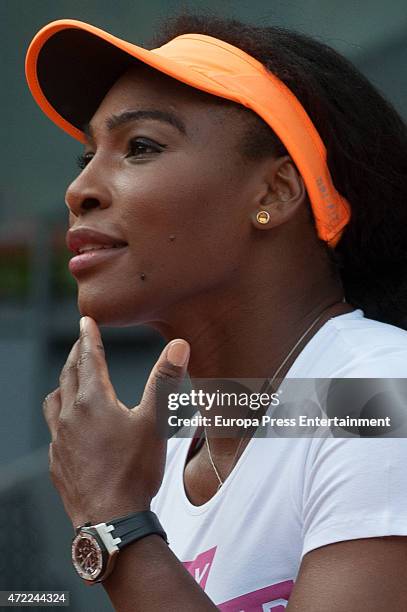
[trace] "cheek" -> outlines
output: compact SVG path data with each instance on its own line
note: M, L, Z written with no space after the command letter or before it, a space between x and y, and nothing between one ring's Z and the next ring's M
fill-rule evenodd
M239 252L241 243L249 229L249 223L245 224L246 214L241 190L225 167L196 162L181 159L176 163L166 166L152 165L136 177L128 177L120 187L120 200L126 204L122 207L121 219L131 242L132 252L146 272L150 273L165 269L171 276L182 270L184 275L190 272L196 276L197 269L208 274L216 271L215 264L219 269L229 261L235 260ZM200 167L206 167L205 173L197 172Z
M185 161L172 168L154 168L153 164L120 180L114 187L112 214L117 205L117 225L122 228L129 244L128 252L118 266L102 272L79 284L79 306L82 313L95 317L102 324L123 325L147 322L174 304L217 286L229 279L238 269L249 227L238 191L233 183L221 169L208 171L203 175L196 173L196 163L189 170Z

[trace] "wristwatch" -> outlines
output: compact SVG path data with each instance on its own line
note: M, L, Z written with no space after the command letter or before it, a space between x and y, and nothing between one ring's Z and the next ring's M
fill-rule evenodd
M102 523L93 525L87 523L76 528L76 533L72 542L72 559L73 565L79 576L89 584L100 582L109 576L114 567L118 553L125 546L151 534L159 535L168 543L167 536L156 515L151 510L137 512Z

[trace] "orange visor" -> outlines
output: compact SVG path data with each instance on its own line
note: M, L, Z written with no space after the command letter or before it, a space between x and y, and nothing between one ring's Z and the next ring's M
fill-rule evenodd
M85 142L84 128L115 81L133 64L135 58L167 75L204 92L236 102L252 110L268 124L283 143L303 178L311 204L319 237L334 248L350 218L350 205L335 189L327 164L326 149L314 125L299 101L287 87L258 61L238 48L216 38L199 34L180 35L158 49L148 50L115 37L100 29L77 20L59 20L49 24L39 31L31 43L26 56L26 76L32 95L45 114L62 129L81 142Z

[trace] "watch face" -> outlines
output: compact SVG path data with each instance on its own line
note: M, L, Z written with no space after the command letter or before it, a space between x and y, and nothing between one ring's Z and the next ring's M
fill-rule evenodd
M74 539L72 543L72 559L75 569L82 578L89 581L95 581L100 575L103 568L103 551L98 541L92 534L81 531Z

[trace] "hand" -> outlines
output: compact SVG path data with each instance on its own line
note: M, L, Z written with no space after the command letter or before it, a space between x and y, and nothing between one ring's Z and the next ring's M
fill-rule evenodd
M190 352L188 343L183 340L175 340L165 347L150 375L140 404L131 410L119 401L110 380L100 333L95 320L85 316L81 320L81 331L79 339L73 346L60 376L60 386L46 397L44 404L44 414L51 433L50 456L50 466L51 478L61 497L68 515L75 527L89 521L93 524L136 511L149 509L151 501L160 488L164 472L167 440L157 432L158 394L163 384L178 387L185 374Z

